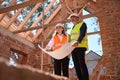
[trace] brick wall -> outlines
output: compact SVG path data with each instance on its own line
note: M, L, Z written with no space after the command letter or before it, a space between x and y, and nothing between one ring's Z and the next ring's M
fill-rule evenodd
M101 59L104 59L102 63L105 68L105 77L108 78L104 80L120 80L120 0L96 0L96 3L92 5L92 6L95 12L95 15L98 17L100 25L100 31L102 43L103 51L103 58ZM5 58L9 59L10 54L9 53L11 52L9 52L11 48L15 50L20 51L20 53L27 55L27 60L26 64L28 64L35 67L40 68L41 60L41 53L39 49L34 46L31 42L27 41L26 40L15 35L5 30L0 27L0 56L4 56ZM68 1L69 6L72 7L73 10L77 4L75 5L72 4L72 2L75 3L75 0L71 0L71 1L67 0L65 1ZM49 62L50 58L49 56L45 57L46 55L45 53L44 56L44 63L45 63ZM83 3L89 0L84 0L86 1L80 2Z
M29 66L21 65L17 65L16 67L12 66L9 65L8 61L4 60L6 59L0 58L0 80L70 80L68 78L55 75L47 73L48 72L44 72L38 69L33 68Z
M25 39L13 34L10 32L1 27L0 28L0 56L4 57L9 60L10 56L10 52L11 50L18 53L19 54L23 55L23 61L22 59L20 63L27 64L32 66L36 65L34 63L35 60L36 62L36 55L37 55L36 51L36 47L30 42L26 40Z
M107 79L105 80L120 80L120 61L119 63L120 59L120 1L118 0L97 0L97 4L98 3L96 6L98 10L96 10L100 13L97 14L99 18L100 26L100 30L102 42L103 50L103 56L104 60L103 64L106 68L105 73Z

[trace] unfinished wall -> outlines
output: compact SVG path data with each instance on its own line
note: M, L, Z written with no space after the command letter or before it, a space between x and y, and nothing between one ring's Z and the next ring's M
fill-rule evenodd
M99 18L100 26L101 37L102 41L103 51L103 55L104 61L102 65L106 66L105 67L105 71L106 79L104 80L120 80L120 1L118 0L97 0L97 4L98 3L96 6L98 10L97 9L98 14L97 14Z
M89 3L92 5L89 5L84 9L88 9L86 10L91 11L91 14L88 14L87 18L95 16L98 17L99 22L100 26L100 31L102 43L103 49L103 55L102 59L103 59L101 63L102 63L103 67L105 67L105 78L101 79L102 80L120 80L120 43L120 14L120 0L91 0L93 2ZM39 68L41 67L41 53L39 49L35 47L36 46L32 43L11 33L4 29L0 27L0 56L4 56L5 58L9 59L10 55L10 50L16 51L21 54L24 55L24 59L22 59L21 63L26 64L28 64L34 67ZM69 8L74 12L78 12L79 13L81 8L82 8L85 3L90 0L62 0L60 1L63 1L62 6L61 12L58 14L57 14L53 20L54 21L58 21L63 19L63 20L68 17L68 16L67 12L64 13L65 10L66 12L66 7L65 5L69 4ZM50 62L50 57L47 55L43 54L44 58L42 59L44 59L43 63L47 63L46 64ZM44 34L47 35L54 27L53 25L52 28L49 26L46 31L48 33ZM41 38L40 36L39 40L43 40ZM64 4L64 1L67 3L67 4ZM99 62L98 67L100 64ZM93 10L93 14L92 12ZM62 15L62 19L61 17ZM84 15L83 17L85 17ZM39 42L38 40L37 42ZM52 24L52 21L51 22Z
M44 72L38 69L33 68L29 66L17 65L16 67L12 66L10 66L8 62L4 59L0 58L0 80L70 80L65 77L63 77L47 73L48 72Z
M13 51L19 54L23 55L23 57L20 62L20 64L27 64L33 66L36 64L33 64L36 59L35 57L36 53L36 50L34 45L30 42L16 35L15 35L1 27L0 28L0 56L7 58L9 61L10 55L10 51Z

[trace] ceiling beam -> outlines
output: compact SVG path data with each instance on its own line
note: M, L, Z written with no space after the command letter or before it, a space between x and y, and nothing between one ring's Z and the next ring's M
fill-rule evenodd
M61 8L61 5L58 5L57 9L55 10L54 11L44 22L44 24L49 24L52 19L57 15ZM36 34L33 38L33 41L41 34L44 29L42 30L38 30Z
M43 25L40 26L32 27L25 29L14 31L12 32L16 34L19 33L29 31L37 29L42 29L42 27ZM70 22L70 20L65 20L67 21L59 21L51 23L49 23L44 25L45 28L48 26L56 25L58 23L63 23Z
M29 31L37 29L42 29L42 25L40 26L30 27L30 28L19 30L12 32L16 34L19 33ZM63 20L65 21L60 21L54 22L49 24L49 23L44 25L44 27L55 25L58 23L66 23L71 21L69 20ZM100 12L95 12L97 13L93 13L79 17L83 19L92 17L97 16L97 14Z
M2 13L4 14L0 14L0 21L2 21L2 20L6 15L8 13ZM9 6L11 6L16 3L16 0L12 0L8 5ZM1 8L0 7L0 9L1 9Z
M6 0L0 0L0 4L4 2Z
M29 31L37 29L42 29L42 25L40 26L32 27L25 29L14 31L13 33L17 34L18 33ZM49 25L49 23L44 25L45 28L48 26L56 25L58 23L66 23L71 21L69 20L63 20L65 21L61 21L50 23ZM99 12L95 13L94 13L86 15L79 17L83 19L92 17L97 16L96 14Z
M18 10L14 16L12 16L12 19L11 17L9 21L6 25L7 30L13 22L17 19L18 15L22 12L23 8L22 8Z
M4 8L0 8L0 14L3 13L8 12L14 10L16 10L20 8L24 8L24 7L32 5L43 2L43 0L30 0L28 1L27 1L23 3L10 6Z
M41 3L36 4L35 6L31 11L25 18L24 21L22 21L20 25L19 25L17 29L19 30L22 29L29 19L38 8L40 7Z
M52 0L52 1L47 8L45 8L43 12L37 19L30 27L35 27L43 18L43 14L47 12L52 6L55 2L57 0ZM29 31L25 33L25 37L27 37L31 31Z

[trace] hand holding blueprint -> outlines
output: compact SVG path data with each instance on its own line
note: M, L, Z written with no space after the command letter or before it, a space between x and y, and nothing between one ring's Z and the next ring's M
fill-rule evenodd
M67 42L67 43L62 46L62 47L54 51L47 51L41 47L39 46L40 49L52 57L56 59L61 59L69 55L74 48L71 44Z

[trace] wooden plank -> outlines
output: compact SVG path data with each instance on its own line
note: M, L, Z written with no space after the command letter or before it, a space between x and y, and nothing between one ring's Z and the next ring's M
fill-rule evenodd
M23 22L21 22L21 23L18 27L17 29L19 30L23 28L21 27L25 27L24 26L29 19L33 14L39 7L41 4L42 3L40 3L36 4L36 5L31 11L25 18Z
M11 6L16 3L16 0L13 0L8 4L8 6ZM7 13L0 14L0 22L5 16ZM1 9L1 8L0 8ZM1 11L1 10L0 11Z
M4 8L0 8L0 14L3 13L7 12L21 8L25 8L24 7L32 5L43 2L43 0L30 0L28 1L27 1L23 3L10 6Z
M19 33L29 31L37 29L42 29L42 26L43 25L39 26L29 28L16 31L12 32L16 34ZM44 25L45 28L48 26L56 25L58 23L63 23L70 22L70 20L65 20L67 21L60 21L54 22L49 24L49 23Z
M10 26L16 19L21 12L22 12L23 8L21 8L21 10L20 8L14 16L12 16L12 17L6 25L7 30Z
M31 26L32 27L33 27L39 23L42 19L43 17L43 12L37 19ZM52 1L46 9L45 7L44 13L46 13L52 6L56 0L52 0ZM29 35L30 31L28 31L27 33L26 31L25 37L27 37Z
M53 14L50 14L52 15L48 18L47 19L46 21L45 19L45 24L49 24L50 22L60 10L61 9L61 5L59 5L55 11L54 10ZM42 31L44 31L44 29L42 30L38 30L36 34L33 38L33 41L40 35Z
M6 0L0 0L0 4L4 2Z
M37 29L41 29L42 27L41 28L42 24L41 26L36 26L25 29L20 30L12 32L16 34L19 33L24 32ZM71 21L69 20L65 20L63 21L59 21L48 24L43 25L45 26L45 27L54 25L58 23L66 23ZM85 19L83 18L88 18L96 16L96 14L99 13L99 12L96 13L92 13L92 14L85 15L79 18Z

